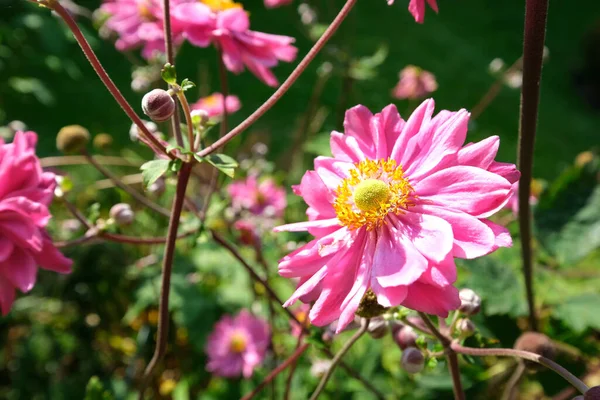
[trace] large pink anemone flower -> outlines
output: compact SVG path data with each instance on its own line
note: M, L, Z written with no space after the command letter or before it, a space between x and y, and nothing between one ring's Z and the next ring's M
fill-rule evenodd
M264 359L269 346L270 332L269 325L263 320L253 316L246 310L242 310L236 317L224 316L215 326L207 341L206 350L209 358L207 366L207 370L219 376L228 377L235 377L241 374L246 378L251 377L253 371Z
M513 192L512 184L520 177L515 165L494 162L500 140L496 137L462 147L467 133L469 114L465 109L457 112L442 111L433 118L434 101L430 99L422 103L405 122L392 104L374 116L365 106L357 106L347 111L344 124L345 134L334 131L331 135L331 149L334 157L316 157L314 170L307 172L293 192L303 197L309 207L307 213L309 221L277 227L276 231L308 231L315 239L282 259L279 264L279 273L285 277L301 279L298 288L284 306L289 306L299 299L306 301L316 300L309 314L311 323L320 327L339 319L337 329L341 330L353 320L355 312L367 290L371 290L381 306L388 307L401 305L416 310L445 317L449 311L460 307L459 293L453 285L456 279L455 257L470 259L488 254L498 248L511 246L512 242L507 229L485 219L505 206Z
M72 261L64 257L54 246L45 228L51 216L48 208L53 198L56 185L55 174L43 171L35 152L37 136L34 132L17 132L12 143L7 144L0 138L0 310L4 316L8 313L15 299L15 288L26 294L35 285L38 267L60 273L70 273Z

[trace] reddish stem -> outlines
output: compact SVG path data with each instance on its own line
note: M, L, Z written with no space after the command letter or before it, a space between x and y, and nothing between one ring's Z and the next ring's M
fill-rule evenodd
M56 0L46 2L48 7L54 10L65 22L75 38L93 68L110 93L128 116L136 125L142 134L160 150L171 158L175 157L171 154L166 152L166 148L162 145L146 127L143 122L135 112L108 75L83 34L67 10Z
M199 152L199 156L205 156L213 152L244 131L252 125L274 105L286 93L333 35L347 16L355 4L357 0L347 0L344 6L331 24L307 54L281 86L275 92L270 98L245 120L224 136L211 145Z

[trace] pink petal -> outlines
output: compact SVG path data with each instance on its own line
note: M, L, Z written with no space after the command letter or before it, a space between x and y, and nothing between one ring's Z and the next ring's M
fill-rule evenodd
M14 246L13 242L5 238L0 236L0 262L4 261L11 255L14 248Z
M424 22L425 10L425 0L410 0L409 6L408 9L415 19L416 23L422 23Z
M358 105L346 111L344 122L344 130L345 134L355 139L365 157L372 159L376 157L370 126L371 119L373 116L369 109L362 105Z
M376 279L371 279L371 288L377 297L378 303L384 307L394 307L400 305L405 299L408 293L408 286L384 287L379 284Z
M452 226L447 222L441 218L432 215L407 212L406 214L391 218L395 223L396 229L400 230L423 256L434 262L442 262L452 250L453 246L453 235Z
M310 221L295 223L279 226L273 229L275 233L276 232L288 231L289 232L300 232L305 231L316 228L322 229L323 228L330 228L335 227L342 228L337 218L333 218L331 219Z
M457 271L453 256L450 253L444 260L436 264L430 265L426 272L421 277L418 281L440 287L451 285L456 282L457 276Z
M495 158L499 147L500 141L498 136L492 136L477 143L471 143L466 145L459 151L457 160L460 165L475 166L486 170L491 165Z
M15 290L13 286L7 281L2 277L0 277L0 310L5 317L9 312L11 308L15 298Z
M71 269L73 261L62 254L54 245L49 235L45 231L42 233L43 239L43 248L39 253L33 254L35 261L41 268L64 274L73 272Z
M448 286L441 288L419 282L416 282L408 287L408 294L402 305L412 309L446 318L449 312L458 308L461 304L457 289L453 286Z
M32 289L36 281L37 267L33 257L25 251L19 248L15 248L9 258L0 264L0 274L9 281L14 287L18 288L21 292L25 293Z
M338 188L342 180L349 176L349 171L355 168L354 164L326 157L322 157L320 156L315 159L314 163L316 171L328 189L333 193Z
M451 209L464 212L477 217L486 217L501 209L510 199L511 185L508 181L500 176L475 167L465 166L456 166L437 172L414 184L415 190L421 201Z
M321 216L328 219L336 216L332 204L335 200L335 196L333 191L330 191L316 171L307 171L303 177L301 183L298 185L293 187L294 193L303 197L304 201Z
M506 179L512 184L516 183L520 177L520 173L517 169L515 164L497 162L495 161L488 167L488 171L500 175Z
M313 292L322 281L327 274L327 268L328 267L324 266L315 273L302 284L301 284L287 301L283 305L283 307L288 307L292 305L299 299L310 294L312 292Z
M512 247L513 243L512 238L508 229L502 226L485 219L480 220L491 229L495 237L495 246L494 250L501 247Z
M340 133L340 132L333 131L331 134L330 143L331 151L335 158L341 160L354 163L359 162L365 159L365 156L357 141L354 137Z
M395 142L391 152L390 157L395 160L404 167L409 166L420 150L418 146L420 136L428 125L434 110L435 104L432 99L427 99L412 113L408 120L404 125L401 133L397 141Z

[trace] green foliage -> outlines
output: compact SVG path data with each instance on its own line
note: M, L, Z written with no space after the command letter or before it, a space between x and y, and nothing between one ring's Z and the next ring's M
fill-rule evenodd
M100 380L97 376L92 376L89 381L86 388L85 400L114 400L114 398L109 391L105 390L104 386Z
M146 162L140 167L144 181L144 185L147 187L154 183L170 169L171 165L170 160L159 159Z
M231 178L233 178L235 173L235 168L237 168L238 164L236 160L229 156L224 154L216 154L212 153L205 157L201 157L197 155L194 156L199 162L206 161Z
M561 303L557 304L553 312L553 316L561 320L570 328L576 332L580 333L589 328L600 330L600 313L597 311L600 310L600 295L597 293L588 293L571 297L564 299Z
M197 85L193 82L186 78L181 82L181 88L184 92L193 88Z
M171 63L166 63L162 69L161 72L161 76L163 80L167 83L171 85L173 85L177 84L177 74L175 66L170 64Z

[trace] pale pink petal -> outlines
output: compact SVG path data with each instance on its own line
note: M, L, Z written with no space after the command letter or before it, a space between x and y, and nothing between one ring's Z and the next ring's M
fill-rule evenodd
M419 282L416 282L408 287L408 294L402 305L409 308L426 313L435 315L446 318L449 312L459 308L461 304L457 289L453 286L447 286L442 288Z
M508 229L502 226L485 219L480 220L491 229L495 237L495 246L494 250L501 247L512 247L513 243L510 233Z
M500 142L499 137L497 136L492 136L477 143L470 143L464 146L457 154L457 160L460 165L475 166L486 170L492 163L497 154Z
M365 159L364 154L360 147L356 138L334 131L331 135L330 143L331 151L335 158L345 161L354 163L359 162Z
M432 215L408 212L406 214L395 217L390 217L395 224L396 229L402 232L422 255L434 262L442 262L452 250L453 246L453 233L451 225L441 218Z
M400 305L405 299L408 293L408 287L406 286L384 287L379 284L376 279L371 279L371 288L376 295L378 303L384 307L394 307Z
M429 125L435 106L433 99L427 99L414 111L404 125L401 133L398 139L394 144L391 152L390 157L398 162L398 164L404 167L409 166L420 151L418 145L420 141L419 136L425 133L420 132Z
M284 225L274 228L274 232L280 232L284 231L293 232L299 232L306 231L312 228L331 228L336 227L341 228L340 224L337 218L331 218L333 219L319 220L309 221Z

